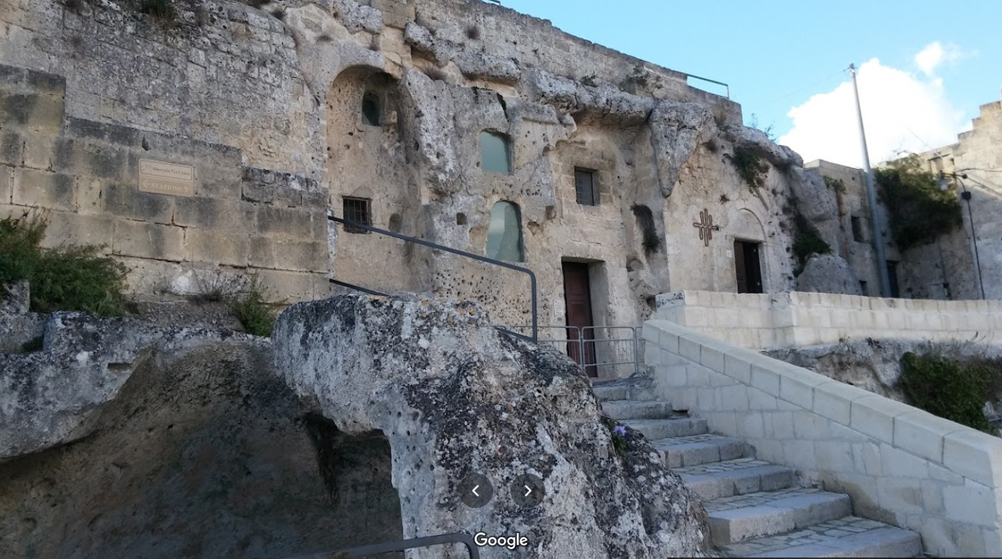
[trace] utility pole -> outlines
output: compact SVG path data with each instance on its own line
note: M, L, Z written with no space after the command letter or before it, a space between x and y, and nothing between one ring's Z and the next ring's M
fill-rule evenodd
M868 201L870 207L877 264L881 287L881 293L883 297L891 297L890 282L879 215L872 171L870 165L856 78L856 70L854 64L850 64L849 69L852 76L861 142L864 168Z

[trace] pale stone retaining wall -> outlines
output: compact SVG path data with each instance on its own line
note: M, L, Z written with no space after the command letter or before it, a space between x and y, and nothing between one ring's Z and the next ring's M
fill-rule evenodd
M744 294L698 291L682 291L658 295L656 319L669 321L746 348L767 349L834 343L848 339L878 338L883 339L924 339L932 341L974 340L983 343L1002 343L1002 301L947 301L881 298L819 293L795 292L767 294Z
M820 483L826 490L850 494L855 514L920 532L927 552L943 556L1002 556L1002 440L860 389L710 337L665 320L650 320L644 325L647 364L654 368L658 393L676 408L707 418L711 431L744 439L756 447L758 458L793 468L808 483Z

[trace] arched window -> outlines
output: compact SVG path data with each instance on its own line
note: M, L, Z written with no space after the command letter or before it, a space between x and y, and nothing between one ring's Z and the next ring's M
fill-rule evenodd
M480 134L481 164L482 170L486 171L499 173L508 175L511 174L511 162L510 143L508 137L504 135L483 130Z
M367 91L363 94L362 103L362 121L364 125L380 126L381 122L381 101L379 95L371 91Z
M494 204L491 211L491 218L487 240L487 256L494 259L512 262L524 262L524 256L520 219L520 213L517 205L510 202L501 201Z

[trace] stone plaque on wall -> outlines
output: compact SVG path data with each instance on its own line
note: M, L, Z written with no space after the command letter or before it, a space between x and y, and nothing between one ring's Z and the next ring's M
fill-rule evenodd
M179 196L194 196L195 170L193 166L170 163L145 159L141 159L139 163L139 191Z

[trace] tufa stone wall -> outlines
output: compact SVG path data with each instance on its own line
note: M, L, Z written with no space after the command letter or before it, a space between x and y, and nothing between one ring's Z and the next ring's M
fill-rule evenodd
M328 253L324 199L315 180L242 165L243 153L232 147L193 140L174 135L69 116L64 113L65 81L57 75L0 65L0 108L0 140L4 147L0 156L0 214L15 217L36 212L50 223L43 244L50 247L66 244L97 244L131 268L130 284L139 294L192 293L208 288L214 275L252 272L272 296L308 300L327 293ZM175 196L138 190L139 163L144 159L192 165L195 175L193 196Z
M917 264L927 264L918 269L915 274L940 274L955 298L973 298L1002 299L1002 231L1002 225L997 217L1002 209L1002 174L1002 158L999 154L999 139L1002 132L1002 100L980 106L980 116L972 121L972 130L959 134L957 143L920 154L927 163L929 172L964 175L968 177L950 181L957 189L958 196L966 189L971 196L968 200L961 198L963 227L938 239L936 244L918 249L923 251ZM923 288L922 282L917 282L916 291Z
M800 157L741 124L740 106L727 99L688 87L685 76L565 34L544 21L478 0L423 0L412 2L324 0L276 2L282 17L237 2L176 0L177 21L158 21L117 0L86 0L74 3L16 1L0 6L0 62L25 77L42 71L66 87L45 97L63 113L48 112L47 142L102 152L107 170L51 168L72 161L46 146L9 157L7 169L33 168L67 176L51 188L23 186L8 198L8 214L33 204L57 212L51 238L104 243L134 267L133 287L144 293L163 283L177 291L192 290L203 267L215 273L258 271L281 299L297 300L326 296L325 276L380 291L426 292L484 303L498 323L513 327L530 323L528 283L523 275L411 246L378 235L349 233L326 224L326 212L343 217L346 203L364 203L373 225L484 255L493 205L503 201L517 206L525 262L539 277L540 323L562 326L566 320L563 262L587 263L594 325L635 325L653 314L655 294L678 289L736 290L734 240L760 243L763 288L770 293L792 287L789 204L813 199L819 180L803 171ZM193 197L138 192L136 174L139 157L195 167L197 178ZM510 174L481 170L480 135L485 130L508 138ZM754 151L763 160L765 179L758 187L744 184L733 161L737 148ZM598 204L577 203L575 170L592 172ZM105 226L100 235L80 230L59 235L61 224L86 217ZM4 99L3 126L21 137L20 108ZM705 209L719 228L705 243L693 225ZM821 213L821 232L836 241ZM652 222L638 220L635 208L651 214ZM12 193L12 178L0 185ZM363 99L372 113L363 117Z

